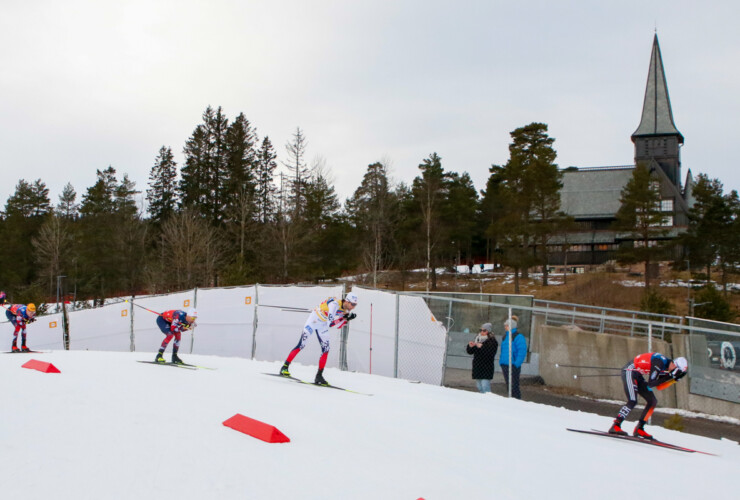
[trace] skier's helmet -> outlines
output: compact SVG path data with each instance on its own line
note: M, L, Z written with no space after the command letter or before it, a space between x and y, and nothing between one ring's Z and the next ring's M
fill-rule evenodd
M688 366L687 359L684 357L678 357L673 361L676 366L676 368L683 372L687 372Z
M26 305L27 312L31 315L35 315L36 313L36 308L35 304L31 303L30 303Z
M353 292L351 292L346 295L344 300L356 306L358 302L358 298L356 294Z
M197 310L194 308L189 308L186 312L186 317L189 322L192 323L194 322L198 315Z

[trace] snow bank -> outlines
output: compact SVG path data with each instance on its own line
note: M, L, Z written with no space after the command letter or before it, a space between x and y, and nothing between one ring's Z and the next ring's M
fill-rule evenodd
M0 389L4 398L0 413L0 497L10 499L204 499L457 499L621 499L635 492L635 485L654 485L662 497L701 498L726 497L728 482L740 469L740 447L733 443L684 434L660 428L649 428L659 439L721 455L717 457L684 453L628 442L566 432L565 427L607 429L611 419L585 413L378 376L327 369L326 378L334 384L374 394L366 396L296 383L260 373L277 371L279 363L211 356L182 355L188 361L217 369L195 371L135 362L152 358L151 353L80 352L59 351L43 354L6 354L0 362ZM292 439L288 444L268 444L223 426L222 422L237 413L274 425ZM20 368L30 357L54 363L62 374L47 374ZM293 364L290 371L300 378L312 378L316 367Z

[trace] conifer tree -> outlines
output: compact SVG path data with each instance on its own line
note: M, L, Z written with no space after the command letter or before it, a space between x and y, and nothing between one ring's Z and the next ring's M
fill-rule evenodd
M536 258L532 251L539 230L543 236L551 233L542 230L554 214L554 207L559 206L559 195L557 191L560 182L556 166L553 162L556 155L552 147L553 139L547 135L547 125L537 122L516 129L511 133L512 141L509 147L510 157L507 163L499 171L501 178L499 188L502 212L495 225L494 232L502 250L505 263L514 268L515 274L515 293L519 293L519 281L520 271L526 276L528 268L542 260ZM546 246L546 237L540 244Z
M36 196L33 185L21 178L17 184L14 193L7 199L4 212L8 217L12 216L29 217L33 216L37 205Z
M447 194L442 212L442 221L446 229L446 240L448 241L449 253L457 265L468 262L471 258L473 241L477 233L477 213L479 204L477 193L472 180L467 172L460 174L452 172L447 175Z
M717 179L710 179L706 174L699 174L697 181L692 190L692 194L695 201L689 212L689 228L683 239L689 252L691 263L695 266L702 266L706 268L707 279L711 280L711 267L719 255L719 246L730 223L732 215L723 193L723 184Z
M182 206L195 209L209 220L211 224L218 225L223 222L225 207L225 192L228 179L228 152L226 136L228 128L228 120L223 114L221 107L214 111L209 105L202 115L203 123L197 126L184 147L185 163L181 171L181 178L179 188Z
M209 197L208 178L209 174L208 159L209 144L205 127L200 123L194 130L192 135L186 142L183 152L186 159L181 170L181 176L178 188L180 204L183 209L191 208L199 213L203 214L208 203Z
M56 211L59 216L67 220L75 220L79 214L79 206L76 202L77 194L72 184L68 182L64 187L62 192L59 196L59 202L56 207Z
M83 217L86 216L108 214L112 214L115 210L114 195L117 187L116 170L111 166L102 171L97 169L97 181L93 186L89 187L87 191L83 196L82 203L80 207L80 213Z
M442 228L439 224L442 206L447 195L447 189L446 176L441 164L441 159L437 153L433 153L418 166L422 174L414 179L412 191L414 199L422 214L427 276L427 291L436 289L436 254L441 237Z
M158 225L174 214L177 204L177 186L176 182L177 172L177 165L174 159L171 148L162 146L151 170L149 178L149 183L150 189L147 190L147 197L148 205L147 210L153 222Z
M346 203L346 210L353 225L356 229L365 262L371 273L373 286L377 288L378 280L378 273L388 264L391 227L393 221L392 216L395 201L388 178L386 165L379 161L368 166L360 186L355 191L352 197Z
M250 123L241 112L227 129L225 137L226 157L226 165L222 199L226 203L233 197L245 191L250 194L255 188L255 175L257 152L255 147L258 139Z
M266 135L257 154L255 175L256 179L256 191L255 196L256 210L258 221L264 224L268 222L274 213L275 209L275 197L277 190L274 181L275 170L277 166L275 153L271 141Z
M622 191L620 200L621 205L616 217L614 228L630 235L634 242L632 246L621 246L618 252L618 259L624 263L643 262L645 267L645 281L646 289L650 288L650 263L656 261L664 252L665 243L660 240L666 233L665 224L665 216L661 210L661 195L658 181L653 179L650 169L645 163L638 163L633 172L632 176Z

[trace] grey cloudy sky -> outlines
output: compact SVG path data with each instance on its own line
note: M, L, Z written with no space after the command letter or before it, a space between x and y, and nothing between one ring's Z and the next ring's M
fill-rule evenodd
M95 182L95 171L111 165L131 177L143 191L160 146L170 146L181 164L182 148L208 106L221 106L231 120L242 111L262 137L269 135L281 159L296 127L301 126L309 142L308 158L326 161L342 199L353 194L370 162L389 160L395 180L409 182L418 174L417 165L433 151L442 156L444 169L470 173L478 189L484 188L490 165L506 163L511 130L534 121L548 123L561 167L619 165L633 163L632 133L639 123L653 35L657 26L676 126L687 139L682 151L683 169L720 178L728 189L740 189L740 169L736 164L737 136L740 129L740 39L738 2L654 1L368 1L334 0L206 1L0 0L0 203L4 204L20 178L45 180L55 204L65 182L71 181L80 196Z

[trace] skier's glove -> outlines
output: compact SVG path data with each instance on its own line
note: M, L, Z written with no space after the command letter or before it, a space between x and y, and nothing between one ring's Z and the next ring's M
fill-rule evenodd
M349 321L355 319L357 317L355 313L351 313L345 317L346 321Z
M677 381L684 377L686 374L686 372L675 368L671 374L672 378Z

